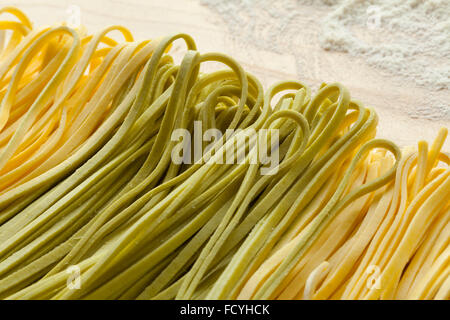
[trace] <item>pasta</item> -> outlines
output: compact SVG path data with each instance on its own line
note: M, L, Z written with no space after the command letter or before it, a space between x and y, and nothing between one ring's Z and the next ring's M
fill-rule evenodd
M257 78L244 70L235 59L219 53L199 53L193 39L185 33L136 42L129 30L121 26L111 26L94 35L64 25L34 29L26 15L13 6L1 9L0 31L7 44L1 47L0 66L0 299L449 299L450 172L448 155L441 150L448 131L443 128L430 148L424 140L415 147L400 149L391 141L375 138L378 119L376 111L351 98L349 91L340 83L323 84L316 94L300 81L281 81L264 90ZM175 41L184 42L187 51L178 65L169 52ZM201 67L210 62L220 63L225 69L206 73ZM80 287L73 289L69 272L75 267ZM121 41L111 38L111 33L120 33Z

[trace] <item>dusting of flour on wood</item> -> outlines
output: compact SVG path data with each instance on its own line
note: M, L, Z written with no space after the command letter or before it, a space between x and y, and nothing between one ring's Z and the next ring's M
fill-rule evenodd
M406 82L411 89L411 95L417 94L413 103L406 103L400 111L415 119L450 120L450 1L446 0L316 0L285 0L281 1L261 0L252 1L236 0L225 1L217 0L202 0L203 4L217 13L226 24L232 37L246 44L278 53L288 53L294 55L296 62L296 72L300 79L317 78L320 68L335 68L318 57L311 59L304 58L313 51L307 48L318 47L327 52L340 53L354 57L356 63L362 63L378 71L382 77L387 77L401 88ZM346 84L345 79L322 79L326 81L338 80ZM393 110L399 108L395 101L391 101ZM425 89L424 94L420 94L415 88ZM358 67L351 69L346 66L350 74ZM378 87L384 87L381 79Z

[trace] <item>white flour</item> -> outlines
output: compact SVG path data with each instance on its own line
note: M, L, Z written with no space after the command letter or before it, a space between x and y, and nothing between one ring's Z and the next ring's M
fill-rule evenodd
M325 50L344 52L364 60L368 64L395 78L414 81L417 85L428 89L430 93L450 89L450 0L444 0L285 0L281 1L263 0L201 0L202 3L219 14L228 26L232 37L256 47L275 52L288 52L296 57L298 75L302 67L302 59L295 51L302 46L315 45ZM433 119L444 117L450 119L450 102L435 99L431 93L426 106L410 113L412 116ZM306 31L298 27L306 24L310 27Z
M324 49L347 52L356 55L365 57L368 63L377 67L386 69L394 74L413 79L417 84L437 89L450 89L450 0L425 0L355 1L345 0L340 2L324 20L323 31L320 40L321 45ZM371 35L373 39L368 39L367 32Z

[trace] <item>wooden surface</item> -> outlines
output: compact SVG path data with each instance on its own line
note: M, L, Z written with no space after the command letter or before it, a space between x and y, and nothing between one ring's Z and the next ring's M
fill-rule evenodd
M296 55L289 54L293 49L275 53L257 45L258 35L249 43L230 33L225 22L216 12L194 0L86 0L78 1L56 0L22 0L8 1L0 0L1 6L14 5L25 11L37 26L48 25L67 20L69 5L77 5L81 10L81 23L87 27L90 33L114 24L120 24L129 28L137 39L147 39L175 32L185 32L193 36L201 52L220 51L235 57L246 70L256 75L266 87L275 81L287 79L297 79L309 85L315 90L321 82L341 82L349 89L353 98L363 102L367 106L375 108L380 117L378 136L392 139L402 146L416 144L418 140L432 141L441 126L449 127L448 114L433 120L411 116L410 109L424 108L426 114L428 90L416 86L412 83L399 80L375 70L364 63L346 54L323 51L314 39L296 46ZM448 105L450 95L448 90L433 94L435 98L442 99ZM313 34L319 25L309 23L301 27L306 28ZM448 138L445 147L445 151L450 151L450 142ZM311 16L320 15L320 12L311 12ZM298 69L299 62L306 68ZM174 51L183 49L175 46Z

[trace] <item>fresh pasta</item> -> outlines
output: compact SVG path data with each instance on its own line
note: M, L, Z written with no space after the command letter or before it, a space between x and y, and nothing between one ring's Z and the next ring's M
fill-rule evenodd
M64 24L36 29L25 14L17 8L7 7L0 10L0 273L0 299L449 299L450 158L442 149L448 130L443 128L431 146L421 140L416 147L399 149L394 142L376 138L378 118L376 111L351 98L349 91L340 83L323 84L315 95L307 85L295 80L277 82L266 90L256 77L246 72L235 59L220 53L200 53L187 33L136 42L124 26L112 26L90 36L83 27L73 29ZM173 42L183 42L187 50L177 65L170 52ZM71 270L77 270L80 286L74 290L68 278ZM202 67L209 62L222 64L222 70L204 72Z

